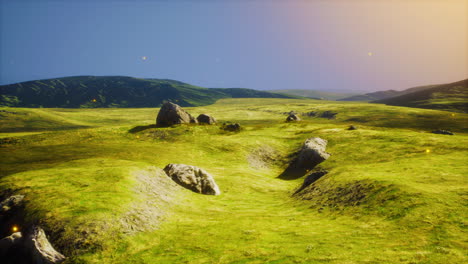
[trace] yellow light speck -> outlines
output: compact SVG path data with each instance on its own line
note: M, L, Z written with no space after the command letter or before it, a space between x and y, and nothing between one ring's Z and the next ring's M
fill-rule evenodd
M13 232L16 232L20 229L16 226L13 226L12 229Z
M92 99L92 102L96 102L97 100L96 99Z
M141 136L136 136L137 139L141 138L139 137Z
M430 153L432 151L430 149L426 149L426 153Z

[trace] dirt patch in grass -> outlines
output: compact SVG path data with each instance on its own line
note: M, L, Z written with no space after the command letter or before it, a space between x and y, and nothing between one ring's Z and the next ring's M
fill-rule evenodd
M273 147L266 145L261 146L255 149L249 154L248 153L247 160L248 162L251 167L256 169L269 168L272 166L281 162L282 158L281 154L275 149Z
M138 198L135 202L131 204L130 209L121 219L122 232L126 234L130 234L138 232L148 231L156 229L167 213L167 209L174 202L181 187L179 186L168 177L163 170L155 167L150 167L147 169L134 172L137 182L134 188L134 192Z

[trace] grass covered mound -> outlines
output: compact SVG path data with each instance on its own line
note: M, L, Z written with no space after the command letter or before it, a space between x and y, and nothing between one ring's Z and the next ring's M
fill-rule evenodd
M16 131L13 126L0 129L3 140L0 146L0 188L25 194L27 199L26 214L28 219L42 222L55 247L69 258L68 263L403 263L466 263L466 220L468 115L441 111L388 106L375 104L283 99L223 99L213 105L185 109L195 116L204 112L214 116L220 125L185 125L163 128L153 127L158 109L42 109L44 120L58 118L67 122L39 129L31 127ZM299 193L293 195L304 179L282 180L278 178L305 139L318 136L328 141L327 151L333 155L319 166L330 172ZM159 171L171 162L198 166L213 175L223 194L215 197L196 194L173 184ZM291 111L301 113L330 111L337 114L335 119L301 115L302 122L285 123L286 114ZM242 124L240 133L221 130L221 124L228 121ZM455 132L455 136L431 134L434 129L446 129ZM17 124L25 124L34 115L18 115ZM35 109L1 108L7 111L34 113ZM69 128L68 123L84 125L79 128ZM355 125L358 130L346 130L351 125Z

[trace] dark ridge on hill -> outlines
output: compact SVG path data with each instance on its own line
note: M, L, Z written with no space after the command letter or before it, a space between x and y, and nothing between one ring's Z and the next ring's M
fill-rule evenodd
M0 86L0 106L22 107L71 108L127 107L159 107L163 101L171 101L183 106L198 106L212 104L222 98L294 98L290 96L241 88L230 88L226 89L216 88L211 89L195 86L178 81L166 79L145 79L122 76L76 76L32 81Z
M389 105L421 108L442 110L468 113L468 79L464 80L447 84L425 86L430 88L428 88L386 99L373 101L372 103L381 103Z
M282 90L268 90L268 92L276 93L281 94L293 96L297 96L309 98L313 99L326 100L336 100L356 95L356 93L350 93L330 92L313 90L301 89L284 89Z
M380 100L390 98L407 94L414 92L431 88L437 85L427 85L425 86L420 86L407 89L406 89L402 91L391 90L379 91L365 94L361 95L356 95L340 99L337 100L340 101L369 101Z

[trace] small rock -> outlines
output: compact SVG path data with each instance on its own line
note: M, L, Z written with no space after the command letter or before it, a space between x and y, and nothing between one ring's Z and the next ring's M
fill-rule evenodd
M353 125L349 126L350 127L346 130L357 130L357 127Z
M156 120L156 125L160 127L172 126L176 124L191 123L197 123L196 119L178 105L170 102L166 102L161 107Z
M290 114L286 119L287 122L297 121L301 121L301 120L298 115L294 114Z
M339 113L335 113L330 111L327 111L323 112L320 116L320 117L325 118L331 119L335 119L337 114Z
M437 134L449 135L453 135L455 134L450 131L444 130L439 130L441 129L432 131L432 133Z
M295 193L297 193L301 191L318 180L319 179L328 173L328 172L329 171L320 169L321 170L314 171L310 173L306 176L302 185Z
M239 123L235 123L233 124L223 124L223 125L222 129L228 131L236 132L241 130L241 127Z
M197 193L212 195L219 195L220 191L212 176L204 170L195 166L186 165L182 164L168 164L164 169L167 175L171 178L177 183L182 186Z
M215 124L216 122L215 118L209 115L205 114L200 114L197 118L198 123L203 124Z

